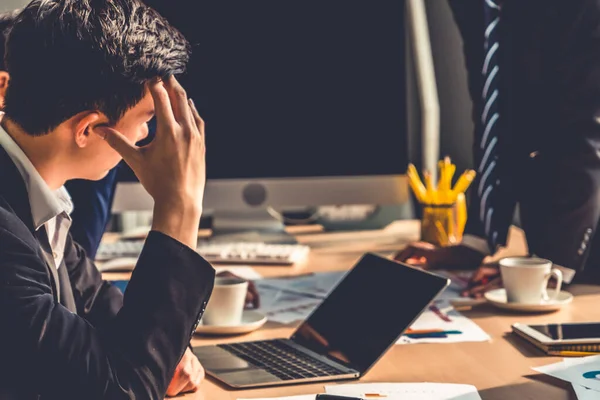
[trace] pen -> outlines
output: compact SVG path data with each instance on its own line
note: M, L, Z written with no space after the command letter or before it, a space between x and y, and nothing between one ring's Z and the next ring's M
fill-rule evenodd
M316 396L316 400L364 400L361 398L335 395L323 394L319 394L317 395Z
M429 306L429 310L431 311L435 314L441 319L446 322L451 322L453 321L436 306L432 304L432 305Z
M422 334L418 334L406 333L405 336L406 336L413 339L436 338L445 338L449 335L453 335L462 334L463 332L456 330L451 330L449 331L435 332Z

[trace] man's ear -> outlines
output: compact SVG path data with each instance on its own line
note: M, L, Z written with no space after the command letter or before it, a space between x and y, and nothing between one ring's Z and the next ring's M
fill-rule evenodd
M3 101L5 96L8 85L9 80L9 76L8 72L0 70L0 107L3 105Z
M75 122L75 141L77 145L81 148L85 147L89 144L90 140L95 140L97 136L90 134L90 130L99 121L101 117L98 112L87 112L80 116Z

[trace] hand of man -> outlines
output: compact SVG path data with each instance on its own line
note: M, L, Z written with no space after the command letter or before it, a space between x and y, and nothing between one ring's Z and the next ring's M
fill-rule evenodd
M437 247L428 243L422 242L416 242L410 244L395 256L395 260L422 267L426 269L460 269L464 270L475 269L480 266L484 258L484 255L464 245L456 245L444 247Z
M155 203L152 228L168 235L195 249L197 244L197 233L202 207L202 202L206 176L205 160L204 123L192 102L188 100L185 91L173 76L163 81L153 81L148 84L154 103L157 126L155 139L149 144L143 147L138 147L117 130L105 126L94 128L123 158L132 169L143 186L153 198Z
M466 290L461 295L478 299L483 297L485 292L502 287L502 279L497 264L487 264L480 267L473 275Z
M490 263L482 266L474 273L466 290L462 294L463 296L477 299L482 298L486 292L503 287L502 277L499 268L498 263ZM555 288L557 281L551 278L548 288Z
M255 285L252 281L248 281L248 289L246 294L246 298L245 302L246 308L260 308L260 297ZM241 278L229 271L223 271L219 273L218 272L217 277L236 278Z
M205 376L205 371L197 358L188 347L176 369L173 377L167 389L166 396L176 396L183 393L197 391Z

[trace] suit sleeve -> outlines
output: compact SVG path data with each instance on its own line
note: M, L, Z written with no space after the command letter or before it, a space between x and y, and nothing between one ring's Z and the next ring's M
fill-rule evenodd
M544 57L547 77L547 90L554 94L547 114L551 116L555 133L540 132L540 143L544 144L537 161L537 179L532 182L533 189L528 203L522 211L523 223L528 223L527 232L530 249L536 255L547 258L560 265L577 270L580 278L584 273L586 281L600 282L600 267L596 258L591 265L587 258L593 253L598 256L600 243L597 231L600 213L600 51L600 3L589 1L556 2L552 15L546 23Z
M177 241L158 232L150 232L124 298L122 309L99 331L87 320L71 312L56 302L52 292L47 267L30 242L23 240L21 234L0 227L0 317L3 322L0 346L3 356L2 364L11 366L11 376L46 398L77 399L164 399L167 386L209 299L214 280L214 269L194 251ZM91 292L102 294L97 285L91 285ZM81 304L91 304L90 315L94 313L93 303L86 300Z
M85 318L94 326L101 329L116 316L123 304L123 295L119 289L110 283L103 280L100 272L81 246L73 240L69 233L65 247L64 262L67 269L77 310L77 314Z

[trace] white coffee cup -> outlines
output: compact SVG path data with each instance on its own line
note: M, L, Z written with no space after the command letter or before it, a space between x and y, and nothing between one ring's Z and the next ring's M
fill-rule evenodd
M563 280L562 272L556 268L552 268L553 263L549 260L532 257L507 257L499 261L501 274L507 297L507 302L511 303L532 304L538 304L555 300L559 295ZM549 296L547 289L549 280L553 275L557 281L556 289L552 297Z
M241 323L248 286L248 281L240 278L230 277L216 277L213 291L202 318L203 325L230 326L238 325Z

